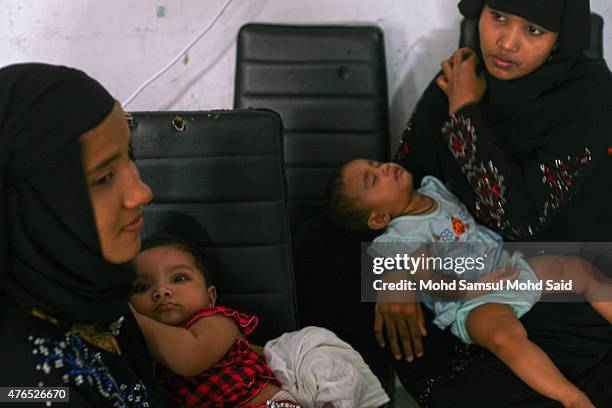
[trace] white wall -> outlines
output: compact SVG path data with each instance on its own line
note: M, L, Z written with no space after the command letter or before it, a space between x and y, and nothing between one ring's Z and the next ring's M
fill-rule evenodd
M459 16L456 6L458 0L233 0L229 7L205 37L192 48L187 58L178 63L146 89L128 106L128 110L190 110L220 108L231 108L233 100L235 37L240 26L250 21L284 23L375 23L385 32L392 138L396 140L418 97L438 69L440 60L449 56L457 44ZM139 86L168 62L211 22L227 0L24 0L3 0L0 12L0 67L14 62L41 61L79 67L102 82L118 100L123 101ZM607 60L612 61L612 2L608 0L591 0L592 10L604 16L607 24L604 36Z

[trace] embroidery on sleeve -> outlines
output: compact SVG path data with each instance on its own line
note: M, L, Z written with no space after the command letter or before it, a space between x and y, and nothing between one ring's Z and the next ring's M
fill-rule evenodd
M402 134L402 136L399 142L399 148L396 150L395 159L394 161L398 163L402 163L411 149L409 143L411 138L412 132L412 125L413 119L417 110L416 105L410 116L410 118Z
M585 148L584 155L573 157L568 156L566 160L556 159L553 165L541 164L540 169L543 175L542 181L550 190L550 195L543 205L537 225L512 226L505 216L507 202L505 182L504 177L492 161L476 163L475 157L477 149L476 145L477 137L475 129L469 118L458 116L453 116L442 125L442 134L448 145L449 149L477 195L476 210L479 219L485 224L496 227L512 238L534 235L547 220L552 212L560 207L563 201L572 199L575 180L590 162L592 156L589 149Z

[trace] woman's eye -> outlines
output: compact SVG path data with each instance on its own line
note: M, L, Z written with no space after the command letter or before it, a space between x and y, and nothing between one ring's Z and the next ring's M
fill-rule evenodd
M527 32L531 35L538 36L544 33L543 32L543 31L537 27L533 26L528 26L527 28Z
M492 11L491 14L494 20L497 21L502 22L506 20L505 16L497 12Z
M372 180L373 180L372 182L372 186L375 186L377 182L378 177L376 176L374 176Z
M111 180L114 176L114 172L110 172L94 180L93 184L96 185L102 185L106 184L111 181Z
M146 291L151 286L147 283L141 282L139 282L135 284L132 289L132 293L135 294L141 293Z
M187 278L183 275L177 275L173 277L172 280L173 284L175 282L182 282L187 281Z

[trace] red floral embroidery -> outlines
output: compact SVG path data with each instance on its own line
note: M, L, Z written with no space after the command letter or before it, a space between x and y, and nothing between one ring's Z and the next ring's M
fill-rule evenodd
M574 183L574 179L581 173L581 167L585 166L591 161L591 154L589 150L585 148L585 156L573 158L568 157L567 161L555 160L555 166L541 165L540 167L544 176L542 181L550 187L552 197L562 201L570 190Z
M410 153L411 149L409 145L409 141L411 134L411 122L409 122L404 130L402 137L400 140L400 146L396 153L395 161L401 163L409 153Z
M411 152L411 148L410 143L412 132L412 122L416 112L416 106L411 114L410 119L407 124L402 134L402 138L400 140L400 146L396 151L395 158L395 162L402 163L405 159L407 155Z
M450 120L444 123L442 127L442 136L446 139L452 154L461 166L473 167L476 150L476 144L477 138L475 130L471 123L471 120L462 116L452 116Z
M476 209L479 219L489 225L493 225L502 230L509 227L509 222L503 218L505 213L504 208L506 204L504 178L499 172L496 166L490 161L486 164L482 163L477 164L475 160L477 136L470 119L460 116L454 116L442 126L442 134L449 146L451 152L477 194Z
M590 149L586 148L583 156L573 157L567 156L567 162L559 159L554 161L554 165L550 166L545 164L540 164L540 169L543 173L542 182L550 187L550 194L549 198L544 204L542 215L539 218L540 223L544 223L547 219L552 211L558 209L564 200L571 200L575 191L571 190L575 183L575 179L581 174L584 169L592 160L592 155ZM519 229L515 229L515 233L520 234L524 233ZM528 226L529 230L533 231L537 230L532 226Z
M505 181L504 177L492 161L477 163L475 159L477 137L475 129L472 125L470 119L460 115L451 117L442 127L442 136L446 141L452 154L477 194L476 211L480 220L490 226L495 226L506 234L514 238L530 235L534 235L547 220L553 210L558 209L563 201L572 198L574 182L591 160L591 151L585 147L585 155L572 158L568 156L566 160L555 160L553 165L542 164L540 168L543 174L542 182L550 188L550 198L544 202L538 225L511 226L509 221L505 216L507 204Z

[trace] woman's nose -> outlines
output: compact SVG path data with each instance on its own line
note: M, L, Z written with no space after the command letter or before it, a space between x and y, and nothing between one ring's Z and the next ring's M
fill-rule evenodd
M506 52L517 52L519 48L520 34L520 28L516 27L510 27L502 32L499 36L497 42L497 46L502 50Z
M158 300L172 296L172 292L168 287L164 286L159 286L153 293L153 298L154 300Z
M152 199L152 191L142 180L139 175L138 171L134 165L133 171L130 176L131 178L129 184L128 182L124 194L124 204L125 208L136 208L148 204Z

